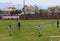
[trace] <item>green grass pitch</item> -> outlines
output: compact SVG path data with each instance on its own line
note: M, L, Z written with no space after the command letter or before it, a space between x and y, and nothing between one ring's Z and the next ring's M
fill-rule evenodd
M21 30L19 32L16 28L16 20L0 20L0 41L49 41L49 36L59 36L60 34L60 28L57 28L56 25L56 19L53 27L51 24L51 20L20 20L21 24ZM9 36L8 29L8 25L11 24L12 26L12 36ZM39 23L41 27L41 35L42 33L41 37L38 37L38 28L37 30ZM57 39L53 39L56 41L57 41Z

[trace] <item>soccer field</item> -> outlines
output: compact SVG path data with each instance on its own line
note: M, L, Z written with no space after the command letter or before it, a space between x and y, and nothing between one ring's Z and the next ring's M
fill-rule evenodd
M52 26L51 21L52 20L20 20L21 24L21 30L19 32L16 28L16 20L0 20L0 41L49 41L49 36L59 36L60 34L60 28L57 28L56 25L56 19L54 25L55 26ZM12 36L9 36L8 29L8 25L11 24L12 26ZM38 37L38 26L40 23L41 31L41 37ZM56 37L54 40L55 41L57 41Z

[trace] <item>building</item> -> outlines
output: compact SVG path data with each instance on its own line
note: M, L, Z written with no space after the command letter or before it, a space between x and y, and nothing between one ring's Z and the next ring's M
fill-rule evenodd
M60 13L60 7L58 6L54 7L48 7L48 15L53 15L51 14L55 15L59 13Z
M8 7L10 8L6 8L2 9L4 15L10 15L11 10L12 11L15 11L17 9L14 7Z
M35 12L39 13L39 7L35 6L26 6L24 7L25 9L21 11L23 11L22 13L23 15L25 11L25 14L35 14Z

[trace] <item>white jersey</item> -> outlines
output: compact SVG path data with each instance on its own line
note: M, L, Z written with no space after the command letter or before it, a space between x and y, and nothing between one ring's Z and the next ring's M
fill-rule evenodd
M52 21L53 24L54 22L54 20L50 20Z
M51 20L52 26L54 25L54 20Z
M40 32L40 27L38 27L38 32Z
M11 31L12 31L12 27L8 27L8 30Z

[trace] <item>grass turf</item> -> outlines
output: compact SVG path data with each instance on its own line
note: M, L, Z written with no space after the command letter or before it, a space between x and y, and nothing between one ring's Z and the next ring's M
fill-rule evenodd
M0 41L49 41L49 36L59 36L60 34L60 28L57 28L56 25L56 19L53 27L51 24L51 20L20 20L21 24L21 30L19 32L16 28L16 20L0 20ZM8 25L11 24L12 26L12 36L9 36L8 29ZM38 29L37 28L40 23L41 29L41 37L38 37ZM53 40L56 41L57 41L57 39Z

